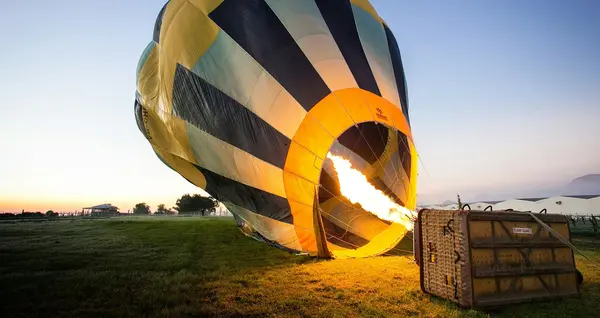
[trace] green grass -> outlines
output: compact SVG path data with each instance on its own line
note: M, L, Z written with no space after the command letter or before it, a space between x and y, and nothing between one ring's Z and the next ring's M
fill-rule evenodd
M399 316L453 317L459 316L484 317L491 313L459 309L455 304L421 293L419 286L419 268L406 256L390 256L365 259L322 261L290 254L243 236L231 219L134 217L123 217L102 220L0 221L0 316L76 316L80 317L101 316L200 316L207 315L230 316L273 316L376 317ZM580 298L505 307L492 316L539 317L590 317L600 313L600 270L578 256L578 266L585 278ZM600 257L597 247L587 244L584 250L598 262Z

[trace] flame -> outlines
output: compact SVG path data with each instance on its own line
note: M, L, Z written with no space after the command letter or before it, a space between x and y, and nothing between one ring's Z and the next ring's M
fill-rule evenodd
M381 219L402 224L409 230L413 230L413 212L405 207L401 206L396 203L382 192L374 187L361 172L353 168L351 162L339 156L328 153L326 157L332 160L339 179L341 193L354 204L359 203L363 209L375 215Z

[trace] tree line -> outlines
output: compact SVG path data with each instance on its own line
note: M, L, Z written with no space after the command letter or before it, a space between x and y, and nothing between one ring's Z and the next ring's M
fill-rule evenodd
M19 214L7 213L0 213L0 219L12 219L16 218L18 219L22 218L26 219L33 218L56 217L58 217L59 213L49 210L45 213L39 212L40 211L35 212L23 211Z
M172 215L176 214L183 215L209 215L216 212L219 203L214 197L207 197L197 194L185 194L176 201L175 206L171 208L167 208L165 204L159 204L154 212L152 211L150 206L144 202L136 204L133 210L133 214L138 215ZM6 213L0 213L0 219L7 218L39 218L58 217L59 213L49 210L45 213L39 212L27 212L23 210L20 214Z
M159 204L153 214L150 207L150 206L144 202L136 204L133 210L133 215L148 215L152 214L157 215L173 215L176 213L180 215L209 215L215 212L219 204L219 203L215 198L202 196L198 194L191 195L189 194L185 194L176 201L175 206L169 209L163 204Z

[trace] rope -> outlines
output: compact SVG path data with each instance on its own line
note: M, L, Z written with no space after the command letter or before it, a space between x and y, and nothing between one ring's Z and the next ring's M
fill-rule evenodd
M587 260L591 262L595 266L600 268L600 264L595 261L586 255L578 249L570 242L559 233L542 221L536 216L531 212L526 212L530 215L543 227L551 233L557 238L564 244L570 247L570 248L578 253Z

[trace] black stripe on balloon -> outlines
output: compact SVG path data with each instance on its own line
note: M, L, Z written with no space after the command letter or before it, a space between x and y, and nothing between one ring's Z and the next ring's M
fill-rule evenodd
M401 133L398 133L398 154L400 158L404 171L405 171L409 181L411 176L410 174L412 162L412 158L411 156L410 149L408 146L408 140L407 136Z
M293 224L293 217L291 213L291 209L287 199L279 196L241 183L217 174L204 168L195 165L198 170L203 174L206 180L206 186L205 191L219 201L226 203L230 203L266 217L286 223Z
M385 25L383 25L385 30L388 46L392 61L392 65L396 81L397 91L398 89L401 105L402 110L409 124L410 124L408 110L407 89L405 75L398 45L394 35L390 29Z
M134 104L134 110L135 118L137 126L140 131L144 136L144 137L148 139L148 135L147 135L144 123L143 110L143 108L140 102L139 102L137 98L136 97Z
M162 25L162 21L166 8L170 1L167 1L162 8L159 13L155 22L153 38L154 42L159 43L160 39L160 34Z
M386 126L378 124L374 122L367 122L363 123L360 123L348 129L341 135L337 138L338 142L347 148L357 154L370 164L375 163L384 151L388 141L389 130Z
M339 183L336 178L333 177L328 174L325 169L322 169L320 175L320 186L318 192L319 203L323 203L332 198L341 196L341 193Z
M355 249L363 246L369 243L369 241L337 225L325 217L322 217L323 227L324 228L327 241L342 247L349 249Z
M359 87L380 96L381 94L361 44L355 21L350 0L315 0L318 7L333 37L353 75Z
M269 6L264 0L229 0L224 2L209 14L210 18L248 53L271 75L308 111L331 92L323 80L279 19Z
M291 140L271 126L257 115L183 66L178 64L175 73L173 88L173 108L175 115L213 136L251 154L256 157L283 169Z

